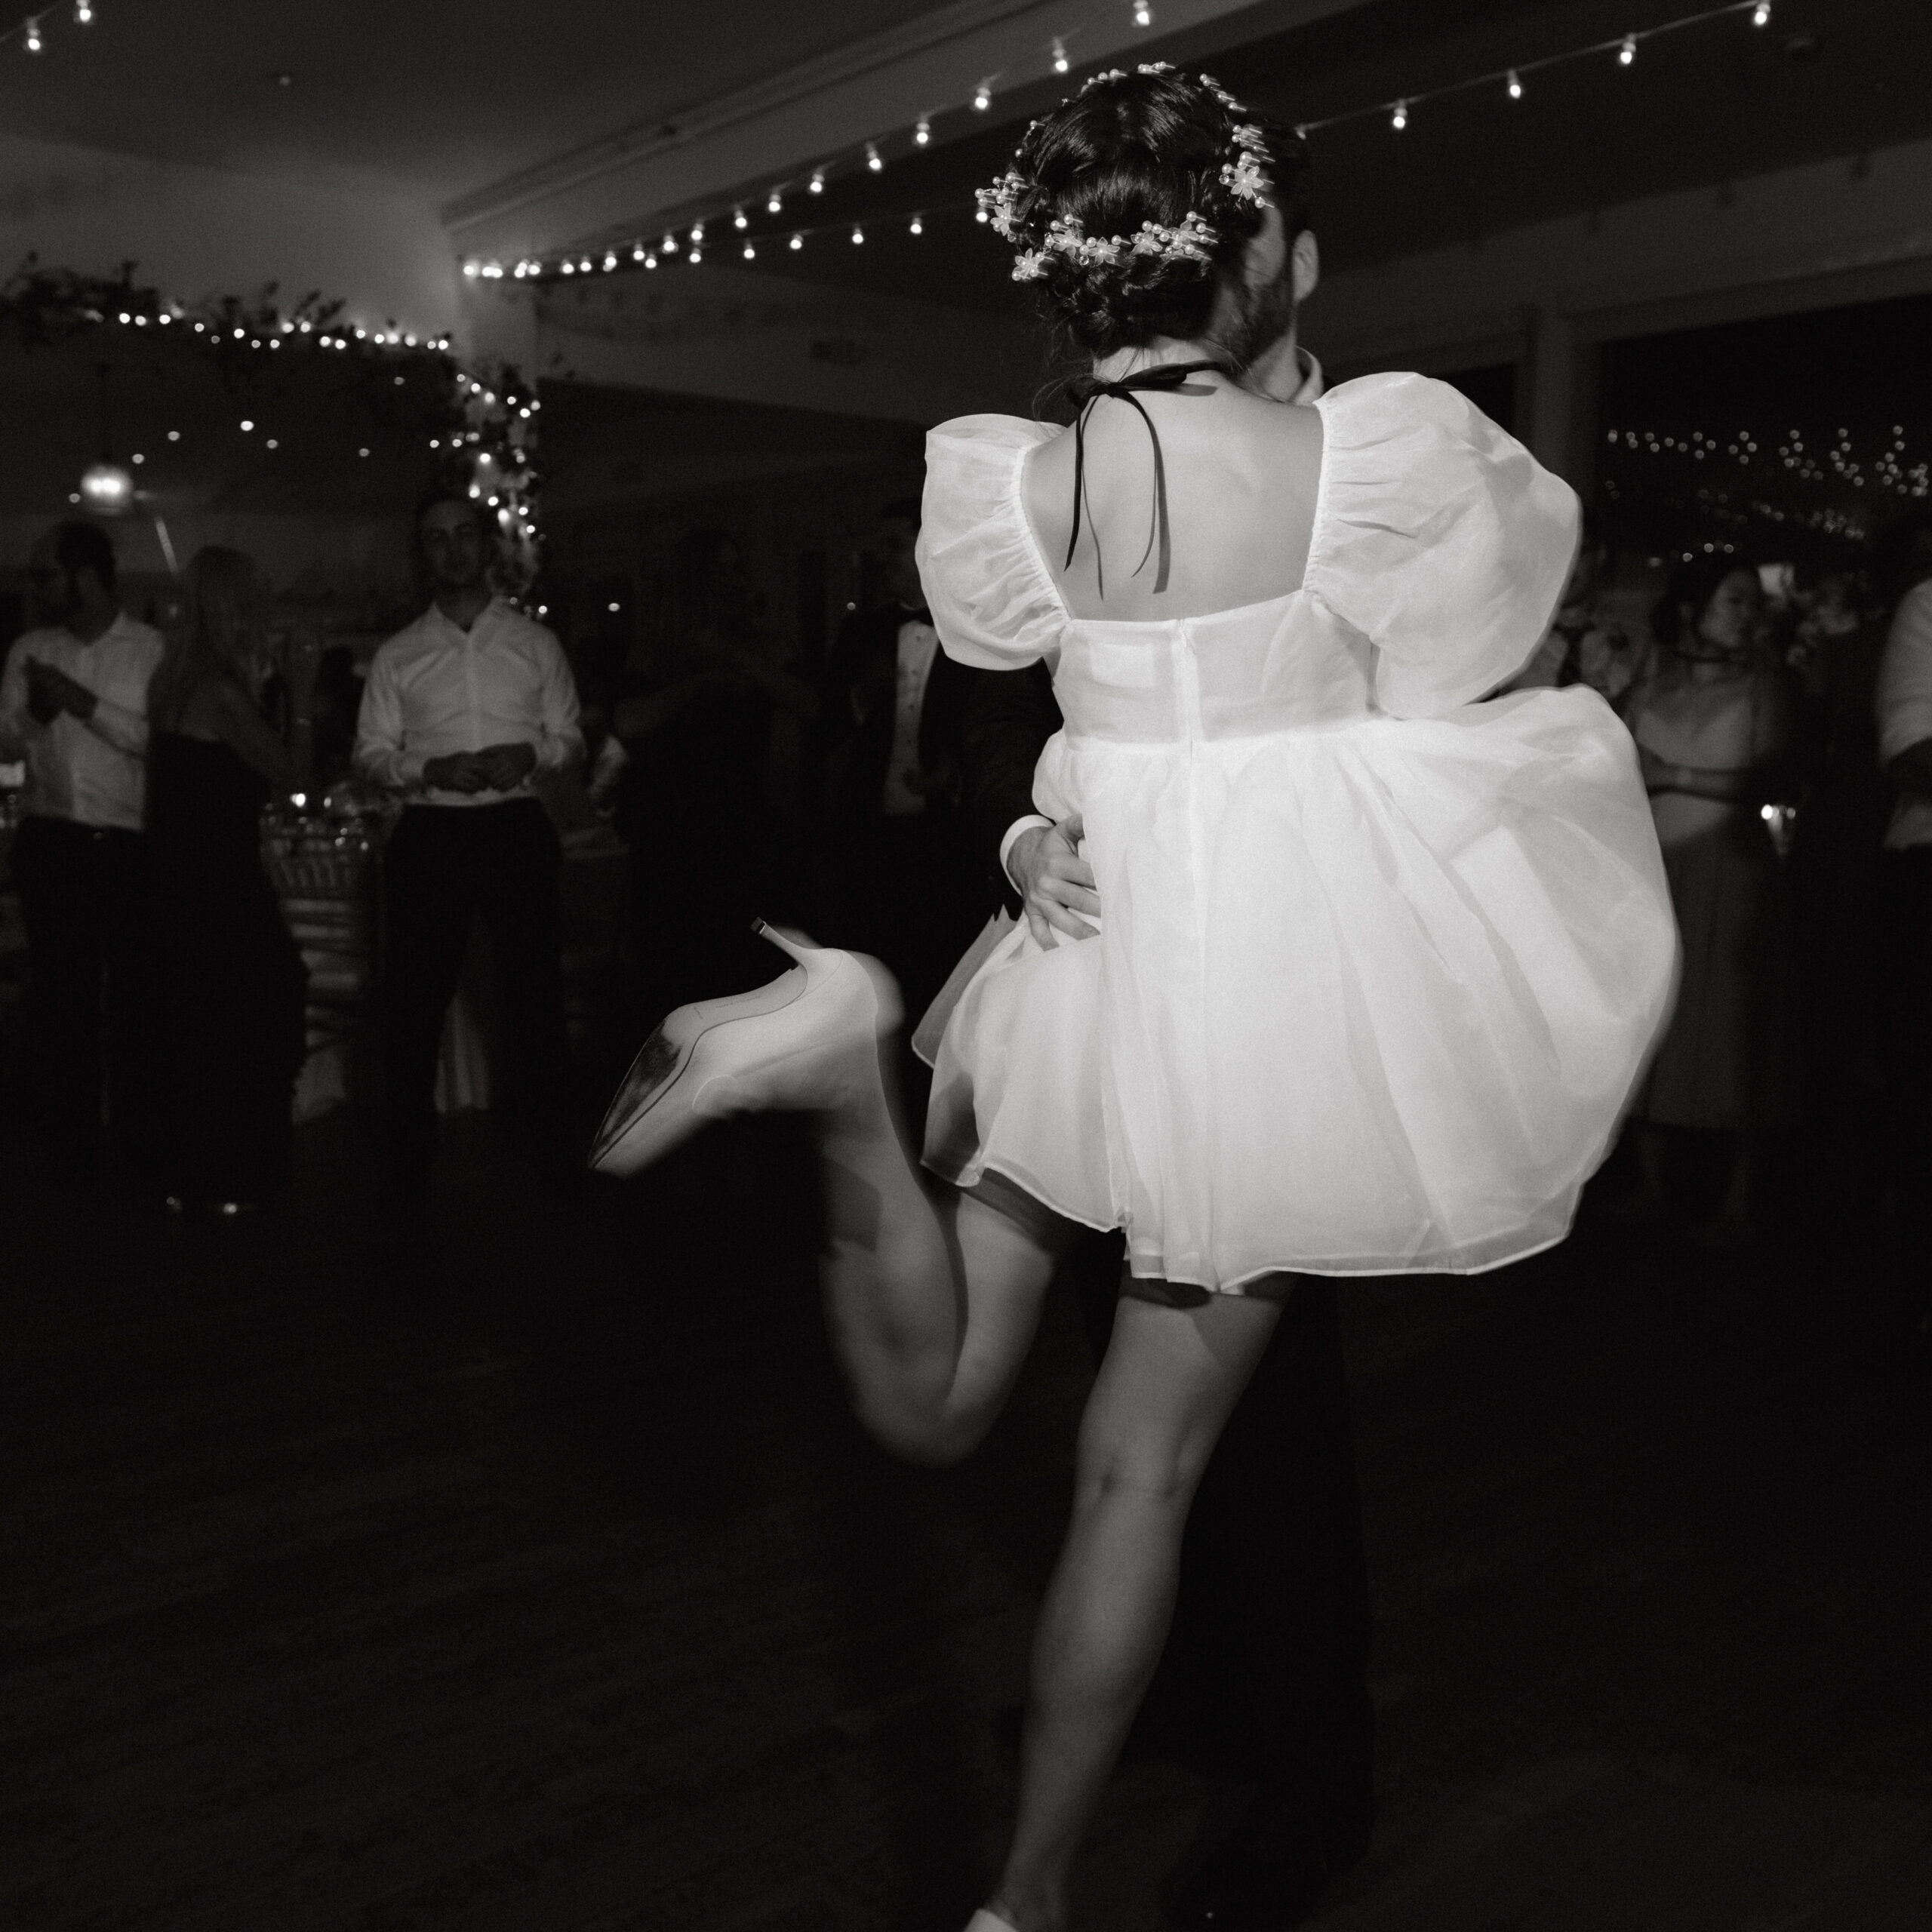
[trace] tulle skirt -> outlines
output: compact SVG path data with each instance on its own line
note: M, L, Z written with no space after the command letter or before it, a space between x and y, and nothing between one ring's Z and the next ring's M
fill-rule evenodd
M1638 1084L1671 1007L1678 943L1663 866L1631 740L1601 699L1579 687L1518 694L1428 720L1368 717L1337 728L1176 744L1054 737L1041 758L1035 795L1054 818L1081 811L1104 915L1097 938L1041 949L1022 924L992 951L964 989L940 1038L928 1125L926 1164L963 1187L994 1171L1073 1221L1124 1230L1134 1273L1231 1292L1278 1270L1337 1275L1481 1271L1560 1241Z

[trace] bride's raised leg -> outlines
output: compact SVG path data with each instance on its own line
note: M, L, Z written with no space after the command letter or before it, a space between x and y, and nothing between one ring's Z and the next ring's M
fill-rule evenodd
M1034 1643L1030 1697L1023 1738L1020 1810L1011 1851L991 1908L1022 1932L1060 1932L1072 1863L1163 1648L1172 1618L1183 1532L1195 1491L1225 1423L1271 1337L1279 1306L1261 1298L1211 1295L1202 1306L1180 1309L1131 1296L1122 1298L1109 1346L1081 1423L1073 1518L1048 1589Z

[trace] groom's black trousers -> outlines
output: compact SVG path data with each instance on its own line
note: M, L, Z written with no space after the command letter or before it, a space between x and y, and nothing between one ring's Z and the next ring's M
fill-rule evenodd
M1278 1789L1313 1827L1352 1822L1369 1800L1374 1723L1367 1683L1370 1619L1361 1515L1334 1284L1303 1277L1282 1309L1274 1336L1230 1418L1200 1484L1185 1531L1174 1628L1146 1706L1146 1728L1158 1746L1208 1774L1254 1780ZM1097 1360L1106 1348L1118 1300L1123 1242L1119 1235L1084 1237L1068 1262Z

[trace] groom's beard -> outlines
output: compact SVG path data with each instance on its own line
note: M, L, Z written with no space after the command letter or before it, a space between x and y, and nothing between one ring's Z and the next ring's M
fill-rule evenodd
M1283 273L1273 282L1258 289L1242 290L1238 313L1223 345L1238 374L1244 372L1283 339L1295 324L1296 310L1291 265L1284 265Z

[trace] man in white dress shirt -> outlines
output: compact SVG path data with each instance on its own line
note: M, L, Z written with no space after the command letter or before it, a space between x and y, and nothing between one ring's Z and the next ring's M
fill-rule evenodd
M148 736L147 685L165 649L160 633L127 616L118 600L114 546L99 527L76 521L60 526L34 547L26 574L35 627L15 641L0 681L0 757L25 761L24 820L17 832L11 860L27 930L31 975L26 1066L45 1178L54 1185L85 1185L94 1177L101 1152L103 995L108 1020L107 1110L117 1151L130 1156L142 1152L139 960L136 955Z
M488 579L494 540L486 511L462 494L435 492L420 506L415 531L434 596L424 615L382 645L371 666L359 715L353 767L363 780L401 795L407 805L386 852L386 1055L392 1189L404 1201L421 1195L437 1141L433 1088L445 1016L456 989L473 918L480 915L489 934L503 1009L510 1094L528 1111L546 1168L559 1177L574 1170L566 1143L568 1052L561 978L560 842L531 782L580 761L584 750L574 680L555 635L492 593Z

